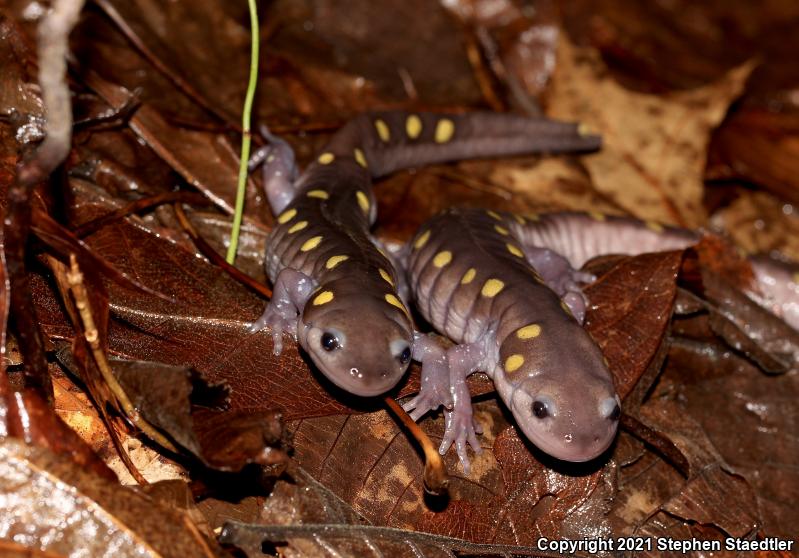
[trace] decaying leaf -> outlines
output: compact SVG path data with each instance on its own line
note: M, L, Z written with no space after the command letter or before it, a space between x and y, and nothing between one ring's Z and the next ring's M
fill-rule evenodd
M222 556L222 552L215 542L204 538L184 515L157 504L154 500L133 488L125 488L82 469L44 449L28 446L21 442L7 438L0 441L0 489L5 503L3 516L0 520L0 538L16 540L32 548L68 555L82 554L101 557L140 556Z
M612 79L595 51L577 48L563 35L559 44L557 70L548 94L547 113L554 117L581 121L603 135L603 150L584 159L595 187L625 211L640 218L675 223L683 226L699 227L707 220L702 204L703 177L710 132L723 118L730 104L740 93L747 78L755 65L751 62L742 65L717 82L692 91L673 93L663 96L648 95L627 90Z

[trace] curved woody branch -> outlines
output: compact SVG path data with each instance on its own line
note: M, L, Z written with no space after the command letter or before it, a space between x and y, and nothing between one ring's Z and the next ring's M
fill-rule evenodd
M48 372L43 340L35 314L29 283L25 268L25 250L31 222L31 199L34 188L43 181L63 162L70 150L72 122L70 95L65 76L69 33L77 22L84 0L56 0L51 10L39 24L37 41L39 65L39 80L47 118L45 139L33 153L18 163L16 181L9 187L7 213L4 220L4 241L9 277L11 312L15 320L20 347L24 356L27 382L41 390L48 400L52 400L52 385Z

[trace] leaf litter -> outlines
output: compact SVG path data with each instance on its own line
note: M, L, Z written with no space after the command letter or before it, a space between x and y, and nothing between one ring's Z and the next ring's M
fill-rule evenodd
M289 343L279 359L272 355L271 335L245 332L265 302L199 256L167 207L108 223L83 239L91 252L136 283L123 284L84 259L88 290L114 374L143 417L177 446L167 451L133 430L107 396L90 400L81 394L97 381L80 370L68 345L81 338L47 267L31 257L30 279L36 313L50 352L55 381L55 412L31 391L4 390L2 493L28 519L5 523L0 539L7 541L23 526L22 547L57 553L223 555L235 545L252 557L272 551L294 556L424 555L535 555L537 538L574 539L629 535L708 539L790 537L798 517L788 504L799 485L794 471L797 369L783 343L796 333L759 315L735 297L735 274L719 283L713 255L697 265L715 269L697 279L694 253L676 252L597 262L587 326L611 364L631 425L598 465L575 466L554 462L522 438L483 377L470 383L484 434L469 477L464 476L451 452L445 458L451 474L449 498L427 496L421 484L422 462L412 441L380 405L356 400L330 386ZM258 105L261 119L284 133L305 163L334 128L365 107L478 108L487 91L484 77L500 67L498 99L524 84L549 116L585 121L606 138L602 152L584 157L521 157L500 161L474 161L396 174L376 187L381 206L378 235L403 242L430 214L455 203L514 210L595 209L693 226L721 226L745 250L781 250L795 256L788 233L774 222L796 227L782 186L794 175L740 172L747 154L734 102L784 94L784 87L747 84L756 52L738 49L722 73L705 72L719 50L694 55L696 66L681 61L654 90L634 91L636 73L614 64L613 35L572 35L588 21L616 24L608 11L578 16L541 2L539 20L509 1L491 19L485 1L462 2L451 12L419 0L392 13L355 0L347 11L328 2L277 2L265 8L264 84ZM139 108L113 125L77 128L58 220L73 229L141 197L194 187L224 212L229 209L235 172L235 122L246 64L241 10L209 4L157 13L147 4L97 3L71 37L73 50L87 55L71 72L73 90L114 112L138 97ZM27 38L32 26L8 8L2 13L3 109L0 180L6 192L20 148L15 139L39 114ZM262 242L271 222L255 177L250 186L244 267L259 274ZM534 43L556 61L551 71L518 63L530 47L526 31L554 29L558 40ZM221 249L228 234L224 214L193 211L188 216L211 244ZM121 448L148 486L121 488L110 468ZM734 183L728 203L715 207L707 196L722 181L744 180L767 190L754 193ZM770 146L776 161L790 153L792 128L786 123ZM462 39L478 50L500 40L498 53L483 52L489 71L463 54ZM77 529L54 528L52 509L69 503ZM434 442L441 439L444 419L434 414L420 424ZM139 466L129 449L134 442L158 466ZM21 432L14 416L25 408L33 429ZM395 396L418 390L417 369ZM437 49L438 61L418 49L420 36ZM17 387L24 362L8 369ZM223 81L211 69L237 66ZM412 28L416 39L389 40ZM653 45L672 38L656 33ZM721 124L721 143L711 132Z

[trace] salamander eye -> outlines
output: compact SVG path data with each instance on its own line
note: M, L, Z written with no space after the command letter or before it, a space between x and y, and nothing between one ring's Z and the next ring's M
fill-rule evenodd
M411 351L410 347L406 347L401 353L398 358L399 358L401 364L407 364L411 357Z
M543 419L549 416L549 412L545 403L537 400L533 404L533 413L538 419Z
M321 345L324 350L328 351L332 351L340 348L339 342L335 335L325 331L321 337Z
M619 420L621 412L620 405L616 404L611 412L608 417L608 419L612 421L616 421Z

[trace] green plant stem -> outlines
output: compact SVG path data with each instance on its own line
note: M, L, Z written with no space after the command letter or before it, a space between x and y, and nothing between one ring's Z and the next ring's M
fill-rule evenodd
M242 219L248 173L248 162L250 157L251 139L251 117L252 107L258 76L259 50L259 23L255 0L248 0L251 26L251 57L249 79L242 115L242 143L235 209L230 241L226 257L228 263L233 264L236 256Z

